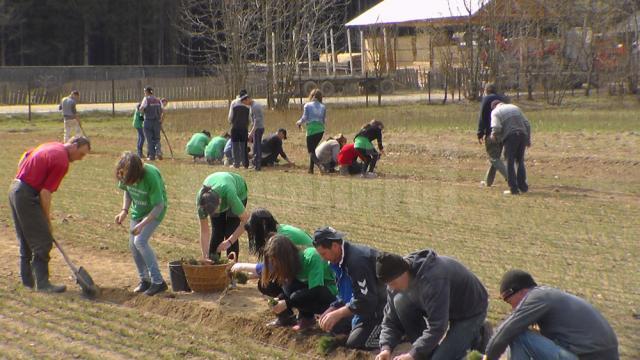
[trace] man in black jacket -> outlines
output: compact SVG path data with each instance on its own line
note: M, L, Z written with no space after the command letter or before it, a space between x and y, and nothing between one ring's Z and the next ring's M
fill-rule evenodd
M228 120L231 125L231 138L233 158L233 168L239 168L242 161L244 168L248 168L249 164L247 145L250 120L250 111L251 99L246 90L241 90L239 96L231 102L228 118Z
M404 337L413 344L409 352L395 357L396 360L421 359L436 359L441 360L460 359L472 348L478 347L488 307L488 295L486 289L477 277L462 264L451 258L437 255L433 250L428 249L410 254L404 258L398 255L386 253L379 255L376 262L376 276L388 285L388 300L385 309L380 338L381 351L376 360L390 359L392 350Z
M329 262L336 275L336 281L338 288L338 300L321 317L319 321L320 326L323 330L337 334L348 334L346 346L350 348L367 349L377 349L384 307L386 303L386 296L385 285L375 277L375 261L378 255L378 251L369 247L352 244L344 240L345 235L328 226L315 230L313 244L320 255Z
M279 128L277 132L269 136L262 140L261 147L261 166L274 166L279 155L290 164L293 164L293 162L289 160L283 148L283 140L287 140L287 130L283 128ZM258 156L257 154L254 155Z
M489 187L493 184L497 170L507 180L507 170L501 158L503 145L500 140L490 138L491 132L491 114L492 110L491 105L493 101L498 100L504 102L508 102L504 96L497 94L496 86L490 83L485 86L485 95L482 100L480 114L479 114L477 135L479 144L485 144L485 148L490 160L490 166L486 173L485 180L481 183L485 186Z

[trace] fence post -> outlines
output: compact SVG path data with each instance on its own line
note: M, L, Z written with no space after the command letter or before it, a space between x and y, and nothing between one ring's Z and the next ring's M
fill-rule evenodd
M115 81L113 78L111 82L112 83L111 90L112 108L112 117L115 117Z
M366 107L370 106L369 105L368 87L368 72L365 72L365 85L364 87L365 93Z
M431 104L431 70L427 71L427 80L428 98L428 104Z
M27 92L28 110L28 121L31 122L32 118L31 96L31 87L30 80L27 80Z

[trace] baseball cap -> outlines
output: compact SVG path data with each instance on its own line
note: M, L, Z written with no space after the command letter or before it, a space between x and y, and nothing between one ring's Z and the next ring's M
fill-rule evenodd
M513 269L505 273L502 278L500 288L500 294L503 299L508 297L523 289L529 288L537 286L537 284L534 280L532 276L528 273L522 270L517 269Z

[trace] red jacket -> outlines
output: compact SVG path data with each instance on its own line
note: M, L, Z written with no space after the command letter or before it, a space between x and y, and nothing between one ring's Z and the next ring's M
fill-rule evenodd
M348 166L352 164L359 156L362 160L362 156L355 149L353 143L342 146L340 151L337 157L338 164L341 166Z

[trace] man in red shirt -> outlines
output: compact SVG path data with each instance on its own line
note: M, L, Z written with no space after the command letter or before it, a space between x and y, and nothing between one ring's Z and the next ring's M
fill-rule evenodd
M352 144L347 144L342 147L337 157L339 168L340 166L340 175L352 175L361 173L362 165L357 160L358 157L362 158L361 154L355 150L353 142Z
M42 144L34 149L27 151L20 160L16 177L10 188L9 197L17 237L20 244L20 272L24 286L46 292L64 292L67 288L63 285L52 285L49 281L49 254L53 244L52 230L50 220L50 208L52 195L58 188L69 167L69 163L83 158L90 150L91 146L89 140L85 137L74 137L64 144L56 142Z

